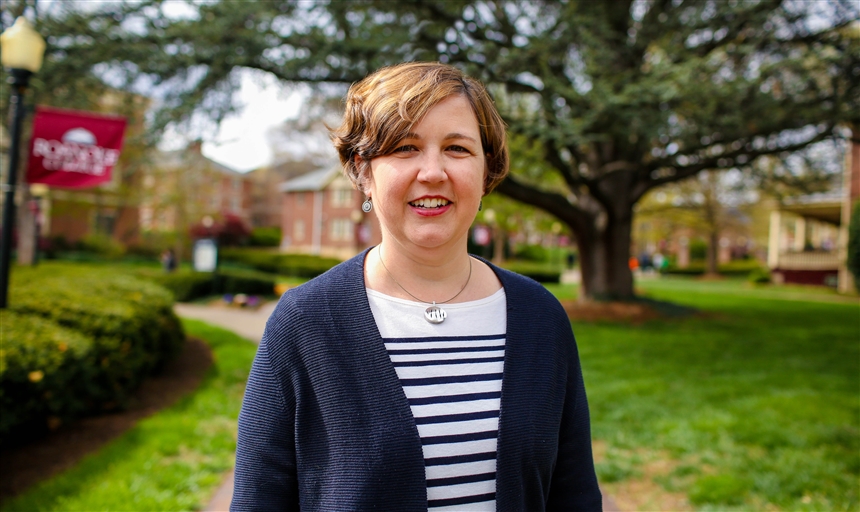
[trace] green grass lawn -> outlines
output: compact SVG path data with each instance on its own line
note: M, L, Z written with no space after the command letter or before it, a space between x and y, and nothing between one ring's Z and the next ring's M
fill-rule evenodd
M609 495L631 481L644 480L657 484L664 492L681 494L698 510L858 510L860 501L860 304L850 299L843 304L783 300L801 293L820 300L831 295L819 290L793 289L751 289L739 282L702 283L689 280L661 280L640 284L648 296L699 308L700 316L637 325L575 323L591 408L593 435L601 449L597 472ZM652 510L656 503L644 501L641 510Z
M638 325L578 322L574 323L586 380L598 457L597 473L609 495L639 488L634 498L640 510L656 510L660 500L642 491L642 482L662 493L681 497L689 508L701 510L860 510L860 306L856 299L840 297L827 290L798 287L752 287L739 280L704 282L691 279L640 280L636 287L648 296L697 308L702 314ZM173 407L154 416L69 471L38 485L1 510L195 510L204 504L233 462L236 422L243 388L256 346L225 331L192 321L183 321L189 334L206 340L214 350L216 363L199 390ZM576 286L556 285L547 287L563 300L576 297Z
M213 351L214 363L198 390L168 409L142 421L135 427L94 454L87 457L73 469L35 486L20 496L3 504L2 511L164 511L197 510L204 506L234 462L236 424L247 377L256 349L255 345L229 332L193 320L182 320L188 335L204 339Z

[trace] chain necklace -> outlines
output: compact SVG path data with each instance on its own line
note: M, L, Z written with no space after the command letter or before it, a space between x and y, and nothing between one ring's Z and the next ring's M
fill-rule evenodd
M469 284L472 273L472 260L469 256L469 274L466 282L462 288L452 297L448 300L439 302L433 301L431 305L424 311L424 316L427 321L434 324L442 323L446 319L447 315L446 311L437 305L447 303L453 300L461 294ZM427 303L428 302L418 298L411 293L402 286L388 269L383 260L381 254L381 250L378 249L379 259L384 269L394 282L407 294L414 299L419 302Z

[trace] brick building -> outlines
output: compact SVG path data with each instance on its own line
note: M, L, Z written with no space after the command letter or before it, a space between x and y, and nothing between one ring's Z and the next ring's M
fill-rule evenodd
M195 142L185 149L165 152L156 152L143 177L143 196L140 209L140 222L142 230L149 232L167 232L186 233L189 227L200 222L207 216L217 218L226 214L235 215L250 223L252 182L248 176L201 155L201 142Z
M378 244L381 240L380 227L373 212L366 214L360 209L365 196L353 188L352 184L343 174L339 165L324 167L285 182L279 187L284 196L281 222L283 237L281 247L284 251L332 256L345 259L356 254L367 247Z

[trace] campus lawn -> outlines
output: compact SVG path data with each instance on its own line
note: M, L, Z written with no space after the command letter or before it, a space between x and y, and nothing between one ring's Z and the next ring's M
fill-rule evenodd
M212 348L214 364L197 390L171 407L141 422L135 427L97 452L85 458L74 468L35 486L16 498L5 502L2 511L160 511L199 510L210 497L234 462L236 423L246 380L256 349L254 344L227 331L194 320L183 320L183 325L188 335L202 339Z
M702 282L690 279L640 280L637 288L648 296L698 308L700 315L649 322L641 325L574 322L591 408L599 478L605 491L621 504L635 503L638 510L858 510L860 479L860 303L823 290L785 287L752 287L741 281ZM216 363L197 392L145 421L69 471L34 487L1 510L195 510L205 503L233 462L235 424L247 375L256 346L226 331L193 321L183 321L187 332L210 343ZM576 297L576 286L547 286L563 300Z
M705 283L688 280L643 281L639 287L648 296L698 308L702 313L693 317L649 322L643 325L574 322L589 397L600 481L607 493L638 505L638 510L657 510L668 505L701 510L859 510L860 498L860 302L819 290L800 288L753 288L740 281ZM786 300L800 297L841 301L837 303Z

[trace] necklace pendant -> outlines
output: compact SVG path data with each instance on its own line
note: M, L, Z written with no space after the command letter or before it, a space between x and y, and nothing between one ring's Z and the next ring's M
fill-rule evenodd
M430 323L435 324L439 324L443 322L447 317L447 313L434 302L433 304L426 309L424 315L426 320Z

